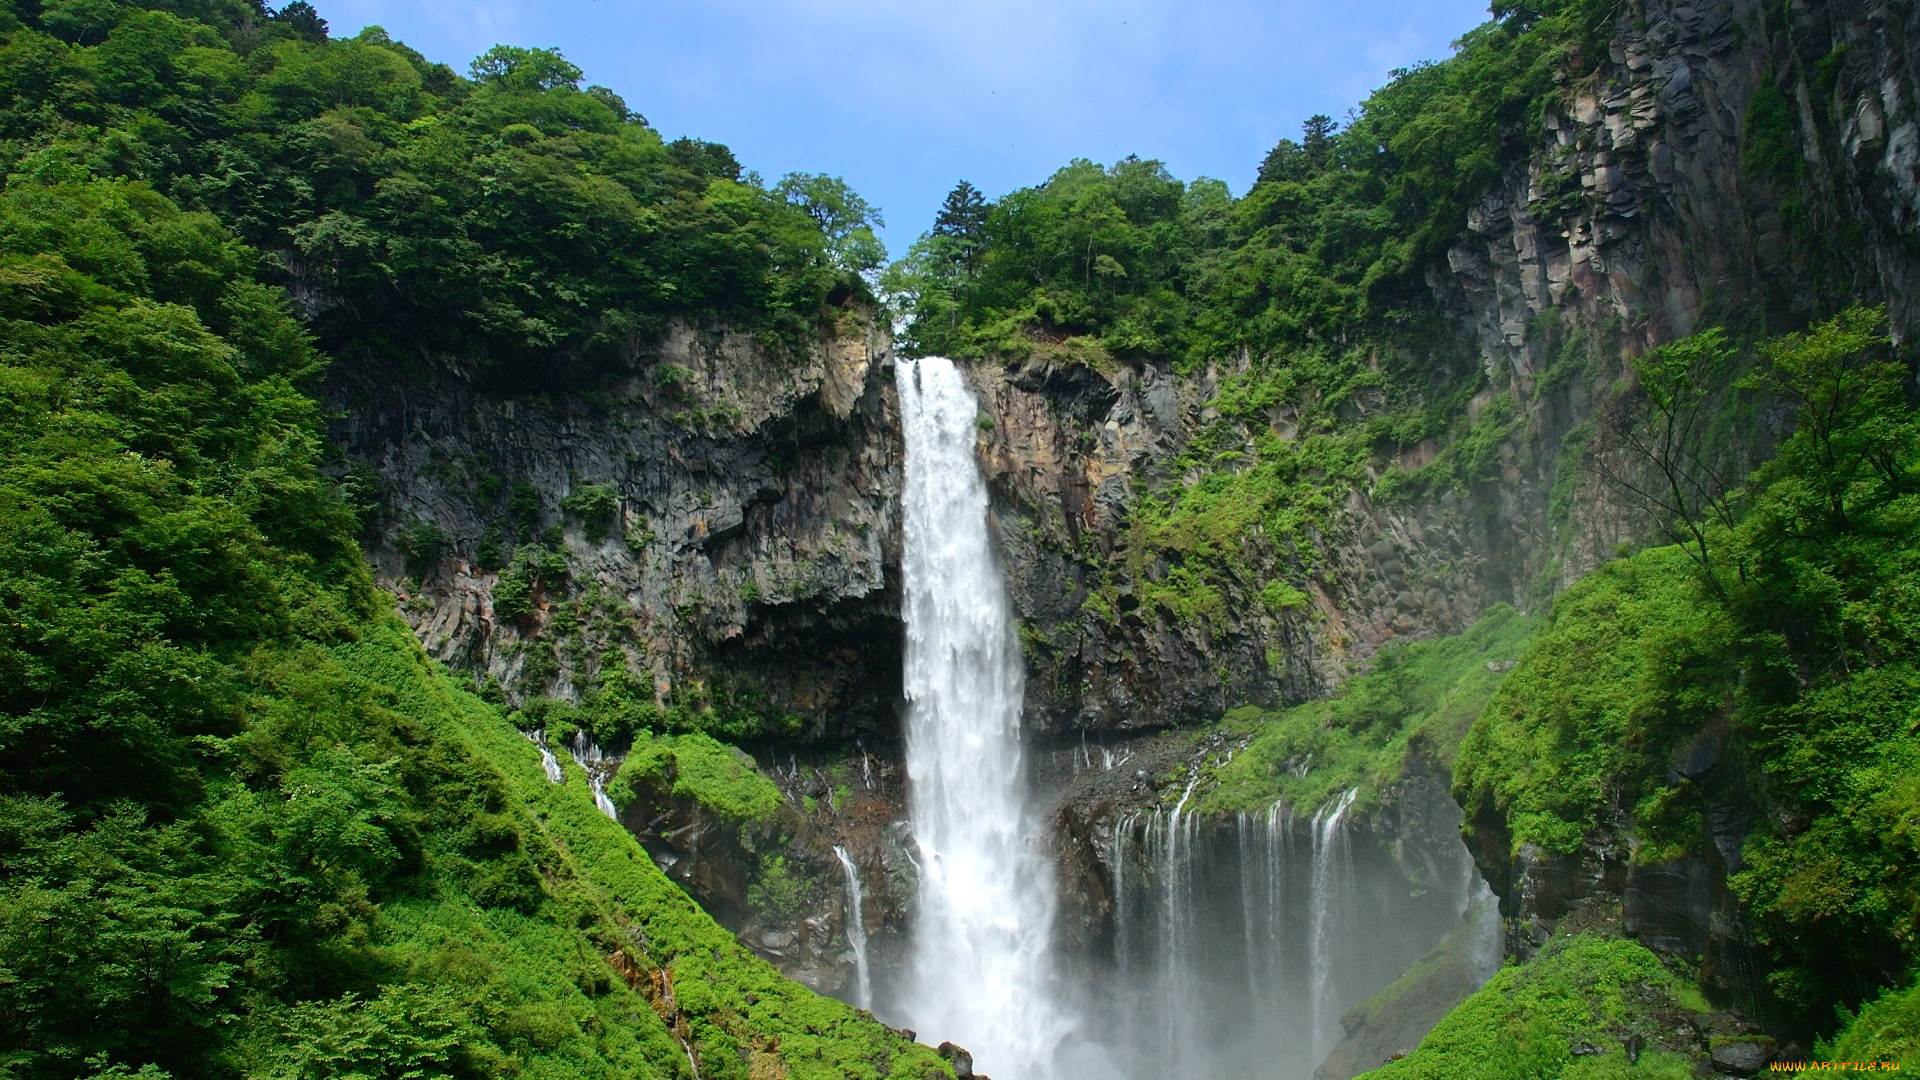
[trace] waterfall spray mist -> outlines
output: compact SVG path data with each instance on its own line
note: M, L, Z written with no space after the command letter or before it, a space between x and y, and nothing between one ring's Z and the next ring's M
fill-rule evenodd
M919 857L920 881L912 973L903 1005L920 1032L967 1046L981 1070L1013 1080L1042 1078L1066 1025L1050 993L1048 944L1054 907L1053 877L1027 797L1020 727L1022 662L1007 594L995 565L987 534L987 494L975 460L977 405L951 361L933 357L901 362L896 371L906 449L904 584L906 629L907 765L911 784L910 807Z

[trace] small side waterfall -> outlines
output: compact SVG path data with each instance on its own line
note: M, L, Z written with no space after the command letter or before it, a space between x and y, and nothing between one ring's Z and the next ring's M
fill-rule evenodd
M1339 1038L1338 1023L1339 1007L1335 979L1342 918L1348 908L1353 885L1350 847L1344 823L1358 791L1350 788L1317 811L1313 819L1313 840L1311 893L1312 1046L1315 1060L1322 1058Z
M564 773L556 757L548 744L545 731L538 730L525 733L527 738L538 748L544 772L550 783L557 785L564 783Z
M968 1048L983 1071L1012 1080L1037 1080L1050 1074L1052 1056L1067 1026L1051 992L1049 944L1055 899L1053 874L1028 797L1020 720L1024 672L1009 599L999 576L987 534L987 493L975 460L977 405L951 360L931 357L898 363L896 374L905 444L904 548L905 693L911 708L906 722L910 807L920 873L911 973L902 1003L914 1026L932 1040L952 1040Z
M859 1008L871 1010L872 1006L871 974L869 966L864 918L862 890L856 867L844 847L836 845L833 850L842 868L848 899L847 915L845 921L847 938L854 955L856 971L856 1003Z
M609 818L618 820L618 811L605 791L604 755L598 744L589 739L584 731L576 731L570 745L571 756L587 775L596 807Z

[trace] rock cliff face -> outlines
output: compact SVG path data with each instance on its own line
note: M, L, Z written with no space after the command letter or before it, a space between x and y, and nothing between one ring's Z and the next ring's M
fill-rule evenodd
M1538 150L1483 195L1429 288L1458 331L1427 360L1482 382L1474 412L1504 397L1516 415L1493 482L1436 498L1384 501L1356 489L1318 535L1321 560L1306 607L1276 614L1254 601L1255 580L1213 617L1178 620L1129 600L1143 581L1168 569L1114 562L1139 498L1171 480L1172 462L1209 415L1220 369L1181 375L1152 361L1100 369L1057 357L972 365L1001 548L1027 638L1029 722L1041 733L1159 727L1214 718L1230 705L1301 700L1327 691L1389 641L1456 631L1495 600L1530 606L1598 561L1638 525L1594 487L1554 508L1554 487L1579 492L1579 445L1567 445L1633 353L1710 323L1762 314L1779 326L1854 296L1885 301L1903 334L1920 318L1920 120L1916 108L1916 15L1909 5L1858 2L1767 7L1751 0L1641 0L1622 12L1607 62L1545 117ZM408 615L435 656L498 678L514 693L578 690L618 653L667 700L758 710L784 738L890 731L898 686L897 559L900 461L886 332L849 315L804 357L772 356L745 335L677 327L609 385L506 397L447 374L417 373L399 384L343 362L333 388L340 444L377 473L388 514L372 549L386 580L409 596ZM526 619L500 619L491 596L506 549L544 536L568 558L571 587L547 590ZM613 488L616 520L588 521L562 507L585 484ZM1089 584L1117 578L1119 611L1089 610ZM1418 467L1435 452L1425 445L1375 468Z
M1920 126L1915 101L1920 25L1911 5L1854 2L1766 7L1750 0L1643 0L1623 10L1607 62L1546 117L1538 150L1477 201L1459 241L1427 277L1434 299L1459 330L1429 361L1436 366L1476 356L1485 378L1472 410L1505 397L1516 415L1494 482L1438 498L1390 502L1356 491L1318 536L1322 559L1306 609L1278 616L1262 608L1249 581L1216 618L1178 621L1126 602L1143 582L1111 556L1141 495L1167 480L1168 463L1207 420L1219 369L1182 377L1153 362L1102 370L1058 358L973 366L971 378L995 424L984 439L1009 577L1028 636L1028 715L1041 732L1160 726L1212 718L1230 704L1302 700L1334 686L1389 640L1453 632L1495 600L1529 608L1598 562L1643 525L1582 474L1579 436L1631 355L1712 323L1765 321L1776 330L1857 298L1886 302L1899 334L1920 321ZM1085 607L1090 584L1117 577L1122 610L1111 616ZM1434 449L1425 446L1377 469L1423 465Z
M508 396L442 372L376 373L342 362L329 397L343 415L332 433L362 475L377 479L384 509L369 550L382 581L405 597L403 611L431 653L450 664L499 681L513 700L543 692L572 697L614 666L652 684L659 703L734 711L792 739L891 731L900 675L897 584L900 459L888 337L865 319L848 312L815 348L798 357L772 354L747 335L677 327L621 376L598 385ZM502 617L494 593L514 551L535 549L563 556L566 572L540 571L525 615Z

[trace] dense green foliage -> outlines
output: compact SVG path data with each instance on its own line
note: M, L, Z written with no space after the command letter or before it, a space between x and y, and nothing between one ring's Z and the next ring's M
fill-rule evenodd
M780 791L743 752L718 742L704 733L695 732L681 735L655 736L640 734L607 791L616 804L625 807L636 795L637 789L651 787L674 797L692 800L719 817L739 822L767 820L773 817L783 803Z
M1299 812L1309 813L1347 789L1357 789L1356 804L1363 811L1381 799L1410 768L1431 768L1444 775L1461 740L1537 627L1537 621L1503 606L1494 608L1466 633L1384 651L1371 672L1350 680L1336 696L1270 713L1250 706L1227 714L1222 728L1253 735L1246 748L1209 772L1207 789L1197 805L1203 810L1258 810L1282 800Z
M1920 1065L1920 983L1905 988L1892 990L1861 1008L1857 1015L1843 1014L1846 1023L1834 1039L1818 1045L1816 1059L1835 1061L1894 1061L1911 1066Z
M1455 57L1403 71L1364 103L1348 127L1336 132L1324 116L1309 120L1302 143L1284 139L1266 159L1251 193L1236 201L1218 180L1181 184L1155 162L1128 158L1109 168L1077 160L1037 187L1020 190L982 208L960 190L937 226L894 271L889 282L910 303L912 346L959 356L1028 351L1034 343L1079 338L1088 350L1113 356L1221 360L1246 349L1259 356L1345 339L1399 317L1397 305L1425 289L1412 276L1461 231L1467 208L1506 163L1528 152L1558 78L1582 76L1599 57L1616 9L1596 0L1558 0L1512 11L1464 36Z
M661 875L631 836L596 812L578 769L563 787L546 783L535 750L499 713L431 666L373 588L354 541L354 514L318 471L320 410L292 381L315 371L318 357L279 292L255 280L256 256L207 214L183 211L144 181L90 177L71 159L44 155L0 190L0 1075L25 1078L118 1075L220 1077L681 1077L702 1077L927 1075L945 1064L849 1009L795 985L749 954ZM112 7L47 4L46 14Z
M1636 1077L1648 1080L1685 1080L1693 1075L1693 1061L1657 1048L1659 1018L1707 1008L1697 989L1676 979L1651 952L1634 942L1590 933L1554 937L1528 964L1506 968L1442 1020L1411 1054L1363 1076L1379 1080L1608 1080ZM1649 1046L1633 1064L1624 1050L1624 1037L1637 1031ZM1591 1047L1601 1053L1576 1055L1576 1046Z
M260 251L274 278L293 285L326 348L431 357L516 384L619 362L650 342L669 317L719 318L782 343L809 337L830 294L863 291L858 273L883 257L870 230L878 215L831 177L797 177L768 190L721 146L683 139L669 144L609 90L581 86L582 72L554 51L499 46L474 62L466 79L371 28L351 40L329 40L311 11L274 17L256 0L54 0L0 5L0 171L37 175L75 169L145 181L184 207L212 211Z
M1908 367L1892 357L1880 314L1858 309L1767 346L1754 385L1796 407L1796 430L1736 497L1736 523L1697 522L1708 561L1677 547L1649 550L1591 574L1558 603L1548 626L1469 734L1456 763L1456 792L1473 823L1504 828L1511 840L1566 852L1609 823L1630 819L1642 838L1635 857L1649 862L1705 849L1711 801L1747 800L1755 822L1730 885L1746 905L1767 955L1767 983L1788 1015L1815 1029L1829 1027L1834 1003L1857 1002L1906 976L1920 945L1920 737L1913 720L1920 701L1920 616L1920 425L1904 394Z

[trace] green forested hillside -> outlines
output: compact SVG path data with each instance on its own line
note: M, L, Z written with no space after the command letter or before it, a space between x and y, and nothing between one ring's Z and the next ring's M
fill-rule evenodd
M1640 837L1635 859L1652 862L1705 848L1716 817L1743 810L1752 820L1731 885L1751 915L1773 1001L1799 1025L1826 1031L1836 1004L1853 1005L1888 983L1905 982L1920 943L1920 677L1915 575L1920 566L1920 425L1906 398L1907 364L1894 358L1879 315L1858 309L1768 345L1753 381L1794 406L1796 430L1738 496L1738 523L1702 522L1694 544L1654 549L1599 569L1560 601L1546 630L1476 724L1459 753L1455 788L1470 821L1550 851L1572 852L1591 832L1629 819Z
M319 411L292 381L313 371L317 357L278 293L247 276L255 256L207 215L183 212L145 184L68 171L10 178L0 204L0 858L0 1074L25 1078L122 1074L194 1076L681 1076L743 1076L780 1068L795 1076L921 1075L944 1064L865 1018L776 976L667 883L630 836L596 811L578 770L562 788L546 784L534 749L498 713L428 664L359 561L352 516L317 468Z
M264 252L184 200L285 198L261 218L218 206L257 235L338 236L407 177L392 149L428 154L439 115L466 140L557 104L579 111L553 123L577 153L607 153L658 179L696 175L600 93L452 80L383 42L320 43L294 14L267 20L254 8L49 3L2 18L7 179L0 193L0 1076L429 1077L926 1076L946 1063L851 1010L778 977L669 884L625 830L598 814L577 768L563 787L547 784L535 749L500 715L426 660L364 568L353 513L321 472L320 408L301 389L323 360L273 280L320 247ZM613 218L690 221L733 198L742 228L773 230L819 258L784 278L742 269L755 283L815 302L834 281L827 234L782 197L725 178L682 179L677 211L648 215L615 180L572 168L559 188L603 198ZM505 362L535 341L590 351L597 328L550 319L551 338L526 336L542 317L515 261L498 249L475 248L501 273L444 308L483 362ZM421 237L472 238L458 214L517 212L510 200L458 210L413 193L454 216L431 225L388 217L362 271L334 252L335 287L360 316L408 302L374 264L404 251L463 279L472 269L408 247ZM363 190L306 162L245 157L318 144L268 135L311 120L352 143L354 124L388 125L379 181ZM808 309L720 278L633 308L636 317L729 303L766 314L769 333ZM438 184L481 183L475 168L539 168L536 130L483 166L477 145L436 144L458 166L435 173ZM634 258L683 250L668 240Z
M330 40L312 6L297 2L276 15L257 0L8 0L0 16L0 171L36 175L69 167L145 181L181 205L214 213L261 253L260 266L271 281L290 285L326 349L421 357L520 384L608 364L655 337L668 316L718 317L782 343L807 337L831 293L863 290L858 274L885 256L870 231L875 215L846 185L827 177L795 176L770 189L747 174L724 146L683 139L667 143L610 90L581 86L582 72L553 51L497 46L462 76L371 28L352 39Z
M555 787L510 719L425 658L363 565L354 511L326 477L313 379L332 354L443 364L480 383L519 389L620 364L675 318L748 328L777 349L807 341L882 260L872 208L829 176L762 182L717 144L667 140L555 52L497 47L461 75L372 30L337 41L305 2L274 12L255 0L0 0L0 1077L914 1077L951 1073L947 1063L862 1015L783 980L701 912L593 802L577 768ZM1388 783L1409 758L1446 763L1481 850L1569 855L1609 832L1643 865L1706 852L1730 810L1741 822L1734 892L1765 970L1753 1011L1837 1058L1913 1055L1920 925L1920 435L1910 403L1912 365L1876 312L1856 307L1801 334L1764 342L1757 324L1731 327L1755 348L1744 388L1794 420L1773 461L1708 507L1680 497L1672 545L1628 552L1585 578L1539 620L1500 608L1464 636L1392 652L1337 700L1227 716L1249 749L1213 770L1204 806L1221 811ZM1132 510L1111 560L1164 566L1132 597L1183 624L1206 622L1237 588L1275 612L1302 608L1325 523L1362 487L1379 503L1491 483L1519 420L1508 395L1469 409L1483 374L1431 312L1421 272L1458 231L1467 204L1527 143L1557 82L1589 72L1617 6L1567 0L1502 7L1450 60L1401 73L1338 131L1322 117L1273 151L1246 197L1143 161L1080 163L989 205L963 187L932 234L886 277L920 352L1220 369L1208 417ZM1605 1076L1630 1068L1619 1053L1575 1061L1570 1039L1619 1035L1642 1002L1699 1012L1688 978L1631 943L1566 933L1468 1002L1391 1075ZM765 818L781 795L708 733L650 734L677 724L640 689L612 680L577 706L537 700L523 720L637 741L613 791L671 789L726 818ZM530 545L493 596L508 616L539 580ZM1588 342L1559 336L1542 386L1582 366ZM1382 464L1431 439L1436 456L1416 470ZM582 484L579 504L604 519L615 493ZM1088 608L1116 612L1112 582L1093 581ZM1677 1076L1683 1066L1657 1053L1633 1069Z

